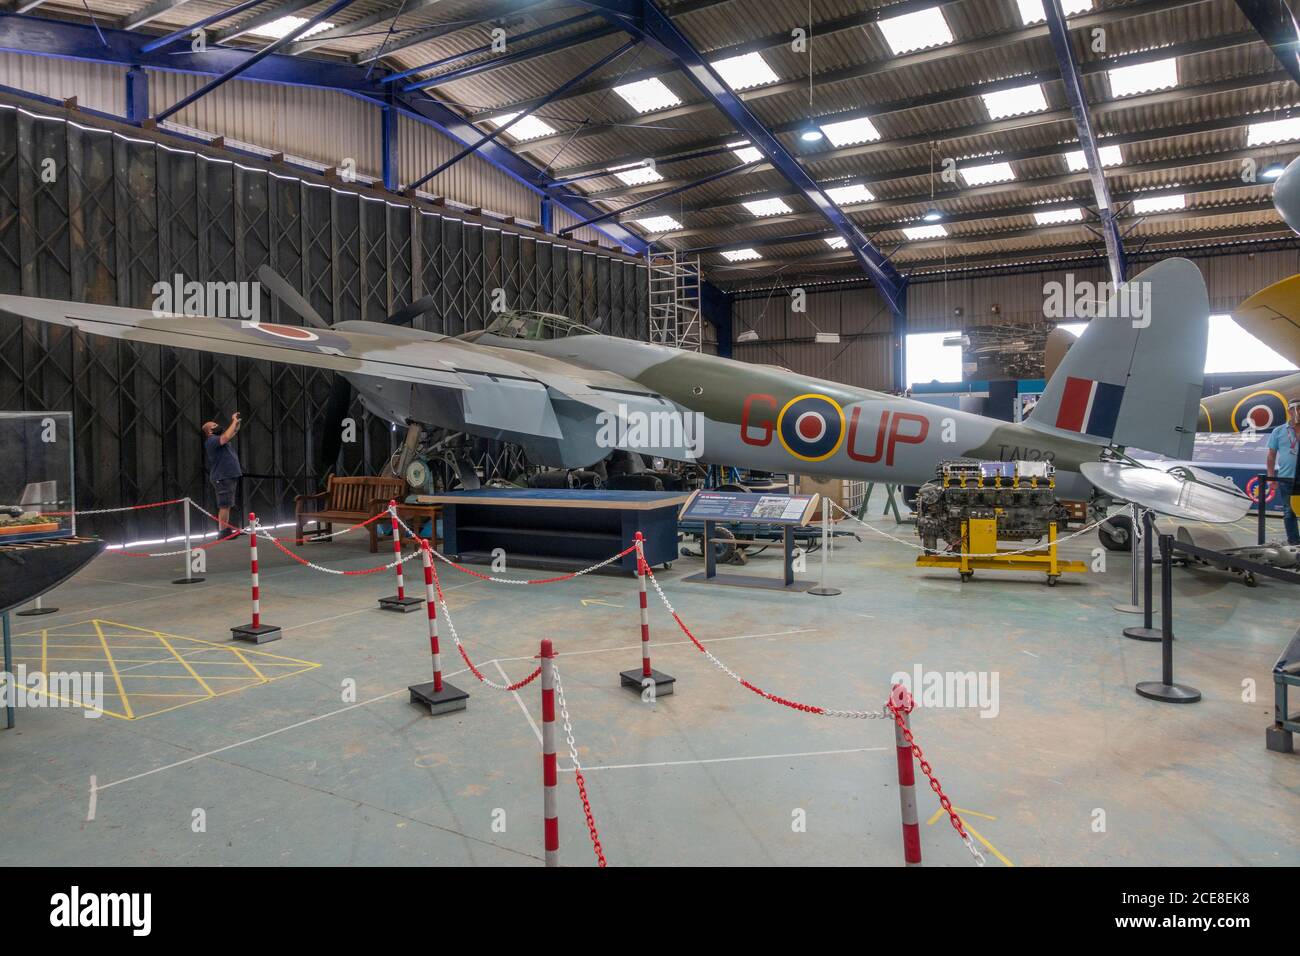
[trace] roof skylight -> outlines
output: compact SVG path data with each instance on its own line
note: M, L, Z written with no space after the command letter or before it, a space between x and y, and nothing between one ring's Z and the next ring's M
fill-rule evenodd
M1103 168L1123 164L1123 156L1118 146L1111 145L1109 146L1101 146L1097 151ZM1070 171L1074 172L1085 171L1088 167L1085 155L1082 149L1064 154L1064 158Z
M1046 17L1042 0L1017 0L1021 22L1026 26L1036 23L1045 21ZM1068 17L1089 11L1093 8L1092 0L1062 0L1061 4L1064 15Z
M1016 179L1015 172L1007 162L992 162L978 165L963 165L958 167L958 171L968 186L979 186L993 183L1011 181Z
M1082 221L1084 217L1083 210L1077 206L1063 209L1040 211L1033 214L1037 225L1051 225Z
M823 132L835 147L840 147L879 140L881 135L870 119L865 116L852 119L818 124Z
M1111 69L1107 71L1112 96L1118 98L1155 90L1172 88L1178 85L1177 59L1171 57L1156 61Z
M721 255L729 261L733 262L750 261L760 259L762 255L752 248L741 248L743 249L721 251Z
M1186 197L1182 194L1168 194L1166 195L1135 199L1133 203L1133 212L1140 214L1181 209L1186 207Z
M672 216L666 215L659 215L634 220L635 223L650 232L657 233L667 232L683 228L682 224Z
M639 113L651 112L680 104L682 102L659 78L652 78L613 87L614 91Z
M848 185L829 187L824 190L830 199L838 205L844 205L874 201L875 197L865 185L859 183Z
M907 239L912 240L920 240L942 238L948 235L946 228L940 224L904 227L902 230Z
M254 28L249 31L253 35L280 39L308 22L308 18L288 15L262 26ZM301 40L334 27L332 22L321 22L301 35L296 39Z
M1255 146L1300 139L1300 117L1253 123L1248 126L1247 146Z
M1041 84L1031 84L1025 86L983 94L981 98L991 118L997 119L1045 111L1047 106Z
M893 53L897 55L952 43L955 39L938 6L881 20L877 24Z
M778 82L779 78L758 51L713 61L710 64L733 90L742 90Z
M662 181L664 177L652 166L642 164L609 171L626 185L638 185Z
M534 139L553 134L557 131L545 122L530 115L521 119L507 130L505 134L517 140L522 141ZM497 127L504 126L516 117L519 113L511 112L491 118L487 121Z
M780 198L770 198L761 200L747 201L742 203L755 217L762 217L791 212L791 208Z

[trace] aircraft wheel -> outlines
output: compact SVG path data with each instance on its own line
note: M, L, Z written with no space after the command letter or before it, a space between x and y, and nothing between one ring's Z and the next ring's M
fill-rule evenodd
M1243 579L1246 586L1253 588L1258 586L1258 582L1254 574L1250 572L1245 572Z
M1115 515L1098 526L1098 535L1102 544L1107 550L1125 552L1130 551L1132 546L1132 526L1131 517L1127 515Z

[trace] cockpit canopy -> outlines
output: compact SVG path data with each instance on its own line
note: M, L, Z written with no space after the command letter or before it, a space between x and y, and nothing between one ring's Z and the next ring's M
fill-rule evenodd
M519 338L536 341L563 338L576 335L599 334L595 331L570 318L556 314L524 310L510 310L499 314L482 333L506 338Z

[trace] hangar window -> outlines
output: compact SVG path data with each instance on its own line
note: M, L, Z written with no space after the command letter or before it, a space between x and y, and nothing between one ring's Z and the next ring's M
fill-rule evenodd
M939 7L933 7L914 12L880 20L878 25L886 41L895 55L952 43L954 38Z
M1205 368L1205 373L1247 373L1293 371L1297 369L1295 365L1237 324L1230 314L1210 315ZM1077 337L1086 327L1087 323L1063 323L1056 326L1067 330Z
M1118 146L1111 145L1109 146L1101 146L1098 151L1100 161L1103 167L1108 167L1122 164L1123 156ZM1073 172L1087 171L1088 165L1083 150L1069 152L1065 154L1065 159L1068 169Z
M919 383L940 382L960 382L962 378L962 348L944 345L944 340L952 336L949 332L907 334L906 339L906 381L909 388Z

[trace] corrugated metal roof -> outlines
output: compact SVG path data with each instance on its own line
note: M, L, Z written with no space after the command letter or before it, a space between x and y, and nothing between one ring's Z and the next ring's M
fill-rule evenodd
M1083 226L1039 230L1025 208L1039 203L1093 202L1086 173L1069 173L1063 155L1078 146L1046 29L1022 26L1014 0L937 0L956 41L951 47L895 58L869 13L892 5L875 0L714 0L658 0L696 47L709 55L757 42L779 82L740 94L749 108L822 183L865 182L878 201L849 213L869 234L893 243L899 224L919 218L932 202L950 218L947 246L903 243L897 261L930 261L948 249L955 262L1005 254L1010 262L1052 245L1067 248L1096 240ZM1247 158L1259 168L1300 154L1300 141L1246 151L1246 123L1288 116L1300 103L1300 90L1285 74L1232 0L1098 0L1082 23L1104 26L1104 49L1093 49L1094 34L1077 28L1071 35L1102 145L1120 144L1123 162L1106 173L1116 196L1187 187L1188 213L1132 226L1133 243L1220 234L1235 242L1243 231L1278 232L1280 219L1261 205L1268 186L1241 181ZM739 138L728 122L662 55L644 44L537 113L556 134L510 146L560 176L599 170L614 162L689 152ZM369 22L366 28L313 43L311 55L351 59L386 43L381 69L403 69L458 56L424 76L490 63L498 53L478 51L496 24L506 29L508 55L607 26L597 14L569 23L582 9L561 2L508 4L502 0L357 0L334 19L339 26ZM627 217L671 214L684 225L664 243L681 249L793 237L830 228L773 168L757 168L648 204ZM443 84L431 92L463 113L483 115L545 95L626 38L614 33ZM612 175L581 179L575 186L613 209L738 164L726 153L661 164L662 183L628 188ZM1104 65L1117 56L1177 51L1178 88L1116 101ZM994 123L974 86L1030 75L1042 85L1047 111ZM842 149L799 141L796 128L810 119L865 113L880 132L879 142ZM353 150L374 166L373 143L348 131L358 122L344 109L337 130L283 128L303 155ZM858 267L848 255L826 263L827 245L819 239L763 246L765 259L789 270L852 271ZM658 76L684 102L678 107L641 117L610 88L620 79ZM961 165L1009 154L1016 181L981 188L943 179L944 159ZM162 33L224 8L220 0L193 0L161 14L143 30ZM755 219L736 200L783 194L792 212L774 219ZM96 17L115 23L146 6L146 0L87 0ZM234 106L216 95L193 110L193 126L220 110L226 127L240 127ZM404 169L432 163L444 152L411 133L421 152L403 157ZM300 109L295 99L279 95L246 105L250 113ZM41 14L85 19L79 0L52 0ZM502 181L503 201L481 205L509 212L529 201ZM788 41L792 29L807 27L811 8L811 48L795 50ZM480 196L493 180L481 177L456 187ZM156 84L170 94L194 86L187 79ZM558 23L553 31L509 45L510 38ZM249 23L263 12L257 8L217 28ZM296 12L305 18L326 7L323 0ZM854 26L830 32L825 24L853 19ZM248 35L232 42L251 46L263 41ZM394 29L383 14L402 10Z

